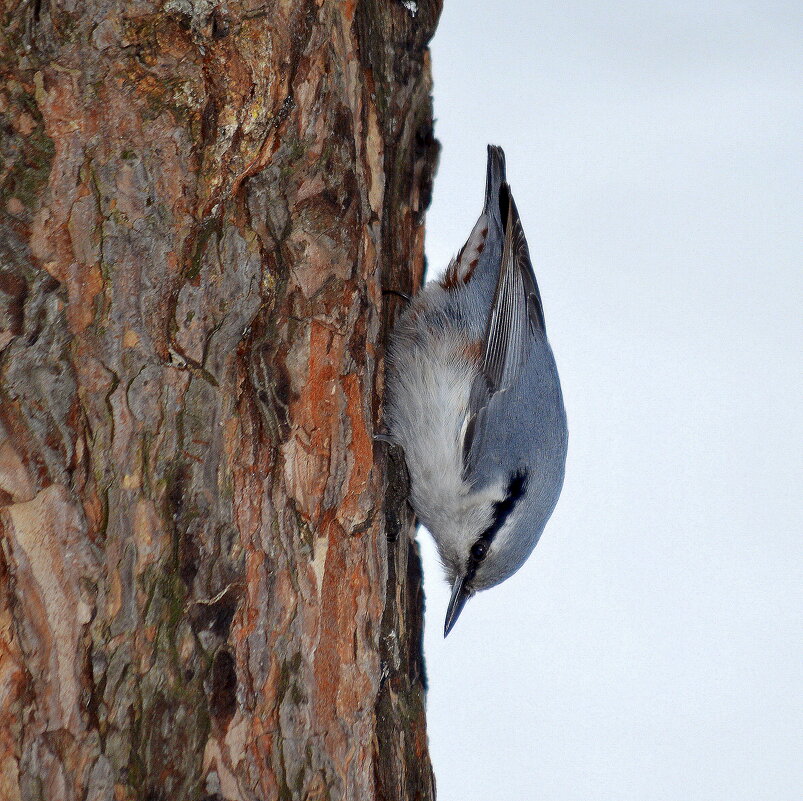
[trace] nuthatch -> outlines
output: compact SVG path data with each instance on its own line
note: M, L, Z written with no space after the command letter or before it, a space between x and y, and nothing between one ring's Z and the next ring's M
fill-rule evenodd
M542 302L521 223L505 174L505 157L501 148L489 145L484 209L465 244L439 280L429 282L409 303L396 324L389 344L384 438L402 447L410 477L410 502L419 519L433 535L452 590L443 635L452 629L467 600L476 592L499 584L518 570L532 552L558 500L563 483L568 435L559 377L546 334Z

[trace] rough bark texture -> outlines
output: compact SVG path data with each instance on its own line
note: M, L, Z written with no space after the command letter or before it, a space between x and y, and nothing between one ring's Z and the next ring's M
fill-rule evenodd
M382 342L396 298L383 303L382 286L410 291L423 273L423 222L435 161L427 45L440 11L440 1L229 0L5 0L1 47L0 392L0 798L97 801L212 799L430 799L434 793L425 735L420 572L398 455L379 452L371 440L381 414Z

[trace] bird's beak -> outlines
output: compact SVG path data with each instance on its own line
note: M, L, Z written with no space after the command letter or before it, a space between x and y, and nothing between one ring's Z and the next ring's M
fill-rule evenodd
M454 626L459 616L467 601L473 593L466 586L467 583L464 575L459 575L455 581L447 611L444 629L444 637L446 637Z

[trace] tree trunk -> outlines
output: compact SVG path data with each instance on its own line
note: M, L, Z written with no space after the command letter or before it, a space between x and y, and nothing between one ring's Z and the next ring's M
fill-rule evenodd
M391 315L383 315L382 286L411 292L423 274L423 223L438 149L433 137L428 50L442 2L225 0L6 0L4 6L0 236L0 798L93 801L213 799L431 799L434 793L425 733L421 579L401 461L371 441L381 416L382 343Z

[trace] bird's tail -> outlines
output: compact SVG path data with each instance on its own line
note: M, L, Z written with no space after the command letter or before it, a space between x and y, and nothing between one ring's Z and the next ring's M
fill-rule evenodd
M499 231L504 231L505 222L500 211L500 197L502 188L506 182L506 175L505 154L501 147L494 145L487 145L487 167L485 197L484 213L499 226Z

